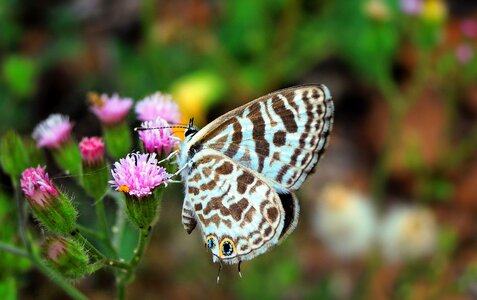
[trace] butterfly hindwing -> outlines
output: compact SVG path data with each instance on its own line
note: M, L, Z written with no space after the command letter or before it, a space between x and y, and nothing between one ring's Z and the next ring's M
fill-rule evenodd
M193 163L185 181L186 194L183 211L183 220L184 226L189 233L193 228L192 224L198 224L205 242L213 253L214 261L220 260L230 264L245 260L249 260L258 255L265 252L279 241L286 221L286 213L282 205L279 194L257 173L235 162L218 151L208 149L198 152L193 158ZM286 234L296 225L296 214L288 218Z
M190 142L221 152L235 161L263 175L272 186L280 192L288 192L298 189L324 153L328 140L328 136L332 128L334 108L329 91L324 85L310 85L291 88L275 92L257 99L230 112L217 119L202 129Z

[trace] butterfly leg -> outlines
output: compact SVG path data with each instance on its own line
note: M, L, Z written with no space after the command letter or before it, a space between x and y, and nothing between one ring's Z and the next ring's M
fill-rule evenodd
M219 266L217 278L217 284L219 283L221 270L222 268L222 262L223 261L219 260L220 265Z
M162 160L157 163L160 164L164 162L169 160L178 153L178 150L174 150L176 151L171 152L167 157Z
M190 161L187 163L181 168L174 173L171 177L177 176L177 175L181 173L184 169L189 168L192 166L193 162L194 161Z
M242 261L239 261L238 266L238 271L240 278L242 278L241 269L241 265Z

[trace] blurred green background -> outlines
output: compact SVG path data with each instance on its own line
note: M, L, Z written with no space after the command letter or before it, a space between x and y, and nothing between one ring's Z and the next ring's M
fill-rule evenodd
M0 0L0 135L12 128L29 137L34 126L53 112L67 114L75 123L75 138L100 134L100 124L88 109L86 92L118 93L138 100L156 91L171 93L180 106L185 120L193 116L201 126L233 108L274 90L304 83L325 83L330 89L335 102L335 125L328 152L315 173L298 193L302 209L298 227L285 243L241 266L244 279L239 278L235 267L225 267L218 285L215 280L217 269L204 249L199 233L185 234L181 224L182 187L176 186L167 189L161 210L161 217L136 279L128 292L129 299L194 299L209 298L254 299L469 299L477 296L477 31L477 3L473 1L413 0L380 0L312 1L306 0L224 1L210 0L154 1L50 0L30 1ZM388 263L374 246L357 258L342 259L331 252L315 228L318 204L322 190L336 183L344 187L349 195L358 192L377 209L380 218L395 204L419 206L433 215L436 243L422 258ZM2 253L0 257L0 296L25 299L62 299L65 294L26 262ZM16 215L9 178L1 172L0 215L0 240L19 244L15 226ZM111 299L114 295L113 277L104 271L75 283L91 299ZM68 187L79 203L84 195L68 178L58 178L56 182ZM88 223L88 203L82 203L81 221ZM105 202L112 215L115 206L114 199ZM31 228L41 240L41 233L31 219ZM130 113L131 128L139 124ZM54 165L49 172L55 180Z

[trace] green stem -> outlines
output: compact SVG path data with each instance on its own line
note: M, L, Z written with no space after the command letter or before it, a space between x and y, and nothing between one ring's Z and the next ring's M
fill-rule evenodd
M104 244L108 249L114 257L117 257L117 252L115 248L113 246L111 242L111 238L107 222L107 219L104 204L104 197L101 197L101 199L98 199L95 204L97 216L101 231L102 231L102 237L101 239Z
M130 268L127 273L122 276L118 276L117 291L117 299L125 299L126 288L128 284L132 281L135 269L143 256L150 239L152 226L150 226L146 229L140 230L139 241L138 239L138 244L134 252L134 256L129 263Z
M77 224L77 228L83 233L85 233L99 240L102 240L103 238L103 236L95 230L92 229L83 225L79 224Z
M124 230L124 228L126 225L126 217L125 212L124 197L122 193L112 192L111 191L111 196L116 199L117 210L116 215L116 221L114 226L112 243L113 245L116 249L120 249L120 247Z
M44 265L40 258L33 255L32 254L31 259L32 261L40 271L50 277L52 281L65 291L68 295L74 299L81 300L89 299L74 287L60 274Z
M71 237L81 244L83 244L92 254L95 258L97 260L102 260L106 258L105 256L80 233L79 230L76 230L71 233Z
M29 253L25 250L12 245L6 243L0 242L0 250L6 251L18 256L27 257L25 258L30 258L30 257Z

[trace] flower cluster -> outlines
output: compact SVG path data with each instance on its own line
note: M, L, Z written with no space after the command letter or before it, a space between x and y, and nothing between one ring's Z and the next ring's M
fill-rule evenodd
M124 192L132 196L135 196L139 198L150 195L155 188L162 184L167 184L170 176L165 170L164 168L158 166L155 153L149 154L131 153L114 164L114 168L112 171L113 180L110 181L111 186L118 191Z

